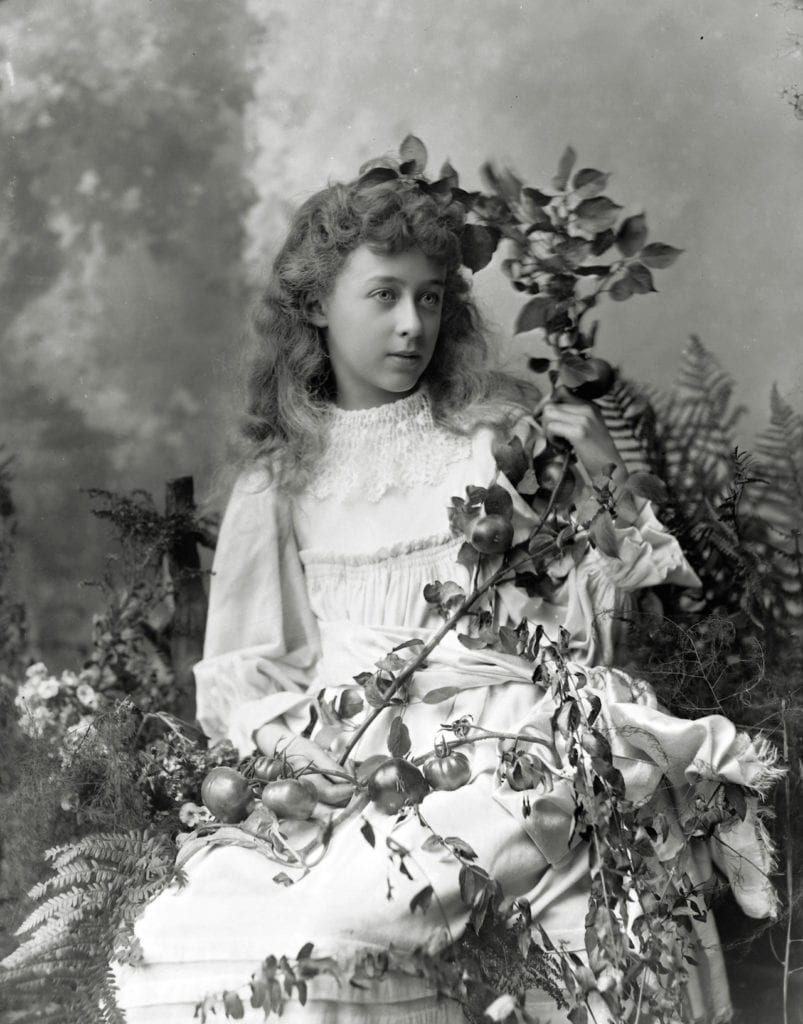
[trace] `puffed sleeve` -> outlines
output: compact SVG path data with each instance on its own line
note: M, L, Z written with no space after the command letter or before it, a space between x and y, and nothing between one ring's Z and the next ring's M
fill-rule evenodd
M253 749L253 732L267 722L309 703L308 688L319 652L318 629L308 601L303 572L295 542L289 505L261 473L254 472L242 475L236 483L224 515L213 562L203 660L195 665L198 721L212 741L228 737L243 754Z

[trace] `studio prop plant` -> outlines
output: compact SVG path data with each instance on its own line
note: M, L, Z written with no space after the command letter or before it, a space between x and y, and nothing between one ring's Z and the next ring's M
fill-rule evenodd
M788 656L791 625L799 621L801 470L793 442L803 435L800 419L778 400L756 467L731 457L726 430L713 427L712 379L728 404L721 378L697 350L696 395L683 388L654 402L592 353L598 328L587 320L605 295L618 302L653 291L652 271L671 265L680 250L648 240L644 214L619 219L621 208L606 196L608 175L590 168L574 171L575 153L567 148L550 189L530 188L508 170L484 166L484 192L466 192L449 163L433 183L425 178L426 148L412 135L403 142L399 159L365 168L367 184L392 175L468 212L462 250L467 269L478 272L504 243L503 272L527 298L516 322L517 332L538 331L549 352L530 361L552 386L595 400L633 450L627 492L603 472L578 507L572 454L536 430L496 444L499 479L454 496L448 517L472 584L432 580L424 594L443 622L426 643L412 636L320 703L317 741L334 752L355 792L350 805L310 832L301 850L289 843L282 823L309 817L311 767L256 754L238 763L232 749L205 751L197 733L165 709L149 707L124 742L138 765L151 823L80 840L55 854L53 875L30 894L39 907L24 925L27 938L0 981L9 993L35 992L63 959L65 986L75 979L74 965L89 964L79 995L49 1019L85 1024L90 1001L103 1021L117 1021L107 963L113 949L135 954L129 926L145 899L180 877L184 863L202 846L235 842L252 846L278 865L274 881L288 886L315 866L341 820L369 807L402 819L415 815L430 835L417 858L391 837L380 840L366 818L361 829L365 843L385 845L389 869L425 882L410 902L411 915L438 906L426 878L427 855L451 858L470 919L464 936L440 951L392 949L359 957L348 977L334 960L317 954L314 934L300 951L254 950L258 970L236 990L199 994L196 1019L243 1018L246 1004L279 1015L288 997L306 1002L309 982L321 973L359 987L390 972L411 973L462 1005L468 1020L527 1021L525 993L535 987L550 993L575 1024L593 1021L600 1010L627 1024L670 1024L683 1019L683 980L696 943L692 922L703 918L713 893L688 871L689 850L754 815L757 800L776 777L768 747L762 784L753 792L731 784L714 785L680 822L674 852L667 854L669 821L655 806L628 799L592 675L572 666L565 630L499 626L495 610L500 586L548 598L591 545L615 558L614 522L625 493L663 503L704 581L699 595L665 589L631 625L634 657L672 707L692 716L720 709L751 728L767 727L791 758L798 734L800 665ZM508 897L465 840L431 830L420 803L433 788L454 793L469 782L472 752L478 744L495 744L498 778L519 795L525 819L537 795L562 789L574 807L573 841L589 844L594 864L583 959L558 947L531 918L527 902ZM427 749L414 749L405 720L415 675L451 631L465 647L512 654L555 702L548 735L493 732L461 717L445 720ZM756 532L755 479L779 481L771 528ZM358 761L354 750L369 730L385 729L386 754ZM765 639L785 673L783 689L757 653ZM136 508L118 504L129 542L138 538ZM772 590L760 558L783 567L783 587ZM426 703L446 706L456 691L448 686L425 694ZM514 499L530 511L526 535L515 530ZM30 1003L20 1020L47 1020ZM786 962L789 977L792 917L789 913ZM788 874L787 902L793 901L794 878ZM787 812L796 791L787 780Z

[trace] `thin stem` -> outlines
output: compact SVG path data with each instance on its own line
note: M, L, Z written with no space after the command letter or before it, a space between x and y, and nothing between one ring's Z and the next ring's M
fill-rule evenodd
M427 642L420 648L416 657L401 671L385 694L386 701L390 699L402 686L406 684L434 650L470 609L475 602L493 586L510 570L526 564L531 558L529 551L526 556L511 565L502 565L484 582L475 587L461 602L453 613ZM564 456L557 482L553 490L546 508L529 537L529 541L537 536L551 512L569 465L571 452L567 451ZM388 704L373 710L360 725L339 758L340 764L344 765L352 751L367 730Z

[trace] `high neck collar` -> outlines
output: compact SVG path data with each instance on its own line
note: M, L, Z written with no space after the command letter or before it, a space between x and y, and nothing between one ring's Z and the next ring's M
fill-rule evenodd
M390 491L437 483L442 480L452 464L468 457L472 445L468 436L455 433L435 423L427 389L421 389L396 401L367 409L345 410L331 405L327 422L327 437L319 468L309 488L310 493L318 499L334 497L340 500L360 499L374 502Z
M429 397L425 388L422 387L410 394L391 402L363 409L344 409L332 404L330 408L330 422L335 430L347 429L363 430L367 428L395 426L411 419L430 413Z

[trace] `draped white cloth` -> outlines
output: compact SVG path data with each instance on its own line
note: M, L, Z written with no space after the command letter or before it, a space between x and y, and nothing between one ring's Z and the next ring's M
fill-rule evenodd
M440 579L468 587L467 570L455 560L461 541L449 535L446 511L451 495L464 495L467 485L489 485L495 474L489 427L462 438L434 425L427 397L421 392L390 405L360 412L332 411L327 469L300 498L290 502L256 472L240 479L225 514L215 558L204 659L196 668L199 719L212 740L227 736L246 754L260 725L279 716L299 732L309 723L310 705L332 696L398 644L413 637L427 638L440 621L422 596L425 584ZM396 945L433 947L461 934L469 913L460 900L455 861L420 849L429 834L414 817L399 825L370 807L338 823L328 851L311 872L287 888L273 881L281 869L252 850L235 847L206 849L188 861L188 887L161 895L146 910L136 929L145 957L137 968L115 968L129 1024L191 1020L195 1005L207 993L244 987L259 961L269 954L292 956L307 941L347 966L362 951ZM555 566L557 585L553 599L529 598L511 586L499 588L500 615L516 623L524 616L553 636L560 624L569 631L571 664L584 669L590 687L603 701L603 718L631 797L651 797L665 775L678 797L722 779L761 789L767 771L763 757L726 719L714 716L689 723L660 711L650 688L612 669L621 618L635 589L667 581L693 585L697 581L678 546L647 507L634 525L617 530L619 559L591 551L581 562ZM495 742L473 746L471 784L454 793L431 793L422 804L423 817L442 834L462 837L476 849L479 863L501 882L506 894L527 895L537 918L554 938L582 951L588 870L585 847L570 844L573 804L568 786L559 782L550 793L531 793L532 814L522 816L522 798L501 779ZM531 666L509 655L464 649L452 635L438 648L414 680L405 717L416 753L431 749L440 723L465 715L489 729L532 732L550 742L557 765L561 746L551 733L553 698L531 681ZM437 1001L418 980L391 977L363 992L324 978L313 981L307 1007L289 1002L283 1020L347 1024L379 1019L396 1024L446 1024L463 1019L455 1005ZM723 843L719 858L747 912L760 916L772 912L774 897L765 877L770 864L751 805L751 817ZM714 927L709 921L699 931L704 969L689 988L695 1018L720 1021L729 1015L728 991ZM386 717L381 717L356 748L360 758L386 749ZM410 880L390 863L384 838L391 834L409 853ZM428 883L438 896L426 912L410 913L409 900ZM444 704L428 705L419 700L429 689L456 685L461 691ZM533 992L530 1008L544 1019L564 1020L548 998ZM711 870L707 856L689 851L687 868L694 878ZM524 537L533 516L515 494L517 536ZM377 843L369 846L360 830L367 819L376 831Z

